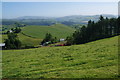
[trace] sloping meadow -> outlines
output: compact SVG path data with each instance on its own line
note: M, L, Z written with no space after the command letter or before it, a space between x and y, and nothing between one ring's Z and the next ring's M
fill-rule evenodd
M46 47L30 49L16 50L3 50L3 78L117 78L118 76L118 36L115 37L109 38L108 38L92 42L84 44L78 45L69 46L55 47Z

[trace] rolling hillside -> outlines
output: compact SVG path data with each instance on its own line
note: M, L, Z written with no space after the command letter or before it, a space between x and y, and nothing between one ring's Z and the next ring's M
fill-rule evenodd
M118 36L115 37L109 38L108 38L92 42L80 45L67 46L59 47L47 47L30 49L18 50L3 50L3 56L2 54L3 60L3 66L2 64L3 70L3 78L116 78L119 76L118 73Z
M44 38L46 33L50 33L54 36L52 37L57 37L58 39L61 38L65 38L70 35L75 31L75 29L64 25L62 24L53 24L55 25L47 26L27 26L22 29L22 31L23 33L32 37L39 38L39 39L43 39Z
M61 24L54 24L56 25L48 26L28 26L20 28L22 29L22 32L20 33L18 33L18 37L21 42L22 42L22 46L27 46L25 45L30 46L39 46L40 42L42 41L45 36L46 33L50 33L54 36L52 37L57 37L57 39L64 38L65 38L70 35L75 31L75 29ZM6 38L7 40L7 35L5 34L3 35L2 36L2 41L3 43Z
M18 33L18 37L19 39L22 43L22 47L27 46L35 46L33 47L39 46L39 45L42 40L43 39L34 38L26 36L21 33ZM2 42L6 41L4 40L7 39L7 35L5 34L6 35L2 35Z

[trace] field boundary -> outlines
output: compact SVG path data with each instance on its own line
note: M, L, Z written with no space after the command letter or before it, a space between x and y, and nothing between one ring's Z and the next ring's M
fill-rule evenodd
M20 33L28 37L35 38L37 38L26 34L22 32Z

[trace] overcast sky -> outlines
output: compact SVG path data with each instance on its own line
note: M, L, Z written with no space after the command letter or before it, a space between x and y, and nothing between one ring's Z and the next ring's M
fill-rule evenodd
M84 0L84 1L83 3L82 0L80 1L82 2L9 2L5 2L5 0L4 1L3 3L2 1L2 17L5 18L14 18L22 16L40 16L57 17L73 15L93 15L106 14L110 14L117 15L118 13L118 4L117 0L108 0L110 2L94 2L94 0L87 0L92 2L85 2L86 1L86 0ZM106 1L107 1L107 0L103 0Z

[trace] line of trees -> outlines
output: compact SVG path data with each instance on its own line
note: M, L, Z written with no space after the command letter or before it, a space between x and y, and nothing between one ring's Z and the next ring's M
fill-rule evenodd
M105 19L101 14L99 21L96 22L89 20L87 26L81 26L83 27L79 29L74 32L72 36L67 37L66 41L67 39L67 43L68 45L75 44L81 44L96 40L110 37L115 36L120 34L120 17L116 18L112 18L108 19L107 16Z

